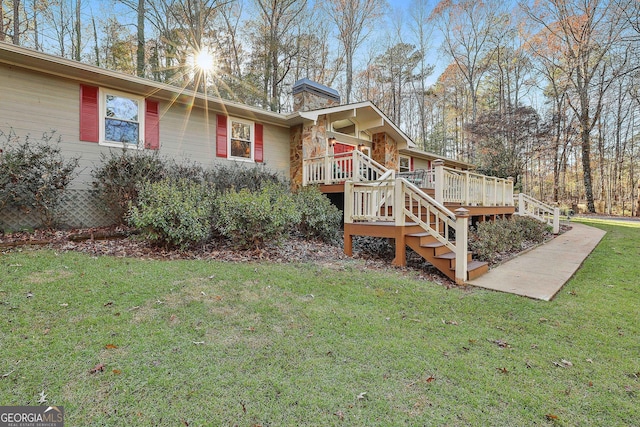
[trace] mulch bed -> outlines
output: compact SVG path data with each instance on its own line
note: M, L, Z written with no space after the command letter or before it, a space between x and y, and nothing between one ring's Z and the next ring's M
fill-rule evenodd
M96 256L109 256L164 260L216 260L230 262L255 262L266 261L278 263L314 263L338 270L342 270L349 264L350 268L362 270L385 270L392 269L403 273L416 272L421 279L439 283L448 287L454 284L421 258L408 256L408 266L403 268L392 266L388 253L384 256L354 250L354 257L350 258L344 254L342 246L336 246L317 241L294 237L275 245L267 243L263 249L239 250L235 248L226 240L221 238L186 250L164 248L138 236L136 230L123 226L113 226L84 229L54 230L36 230L32 232L22 232L0 235L0 252L28 246L44 246L59 251L74 251ZM352 263L354 258L361 262Z

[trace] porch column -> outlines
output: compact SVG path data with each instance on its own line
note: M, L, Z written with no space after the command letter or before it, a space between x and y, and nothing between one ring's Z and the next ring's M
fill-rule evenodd
M455 278L456 284L464 284L467 280L468 258L468 229L469 211L461 207L455 210L456 220L456 255Z
M435 173L434 177L435 183L435 190L434 197L437 202L444 204L444 160L440 159L436 159L433 163Z

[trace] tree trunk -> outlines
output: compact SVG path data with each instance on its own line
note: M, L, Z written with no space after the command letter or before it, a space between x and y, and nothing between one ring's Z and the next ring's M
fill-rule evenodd
M19 12L20 0L13 0L13 33L12 42L16 45L20 45L20 17Z
M590 154L591 154L590 139L590 132L583 126L581 130L581 144L583 175L583 181L585 188L585 192L587 200L587 208L589 213L595 213L595 206L593 194Z
M137 53L136 74L140 77L144 77L145 69L145 24L145 7L144 0L138 0L137 17Z
M76 0L76 13L75 32L76 40L75 45L76 43L74 54L74 59L77 61L81 61L81 12L80 14L81 8L81 0Z

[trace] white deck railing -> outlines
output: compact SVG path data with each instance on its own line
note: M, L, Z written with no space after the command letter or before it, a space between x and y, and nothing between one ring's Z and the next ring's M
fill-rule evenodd
M523 193L520 193L514 196L514 201L517 208L516 215L532 217L551 226L553 230L553 234L559 234L559 219L560 217L559 208L551 206Z
M513 181L509 179L497 178L466 171L452 169L444 166L442 161L438 160L434 162L435 166L435 199L443 203L459 203L466 206L513 206Z
M345 224L382 221L391 222L396 226L407 226L407 220L420 227L456 254L456 282L464 283L467 277L468 225L468 210L461 208L455 214L410 182L402 178L380 180L376 182L357 182L349 181L345 182L345 203L344 208ZM455 230L455 240L450 240L450 234L451 230Z
M303 160L303 185L324 184L330 185L352 180L356 182L373 181L379 180L381 176L388 172L388 169L358 150L354 150L346 153L332 154Z

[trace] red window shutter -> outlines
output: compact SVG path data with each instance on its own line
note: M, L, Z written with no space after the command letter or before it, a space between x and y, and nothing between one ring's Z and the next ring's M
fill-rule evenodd
M222 115L217 115L216 138L216 157L227 157L227 117Z
M256 123L255 126L255 151L254 158L255 162L260 162L261 164L264 160L263 137L263 125Z
M410 171L414 171L414 158L412 157L410 157Z
M97 87L80 84L80 140L90 142L99 142L99 91Z
M147 149L158 150L160 145L159 136L159 103L156 101L146 99L145 104L145 148Z

